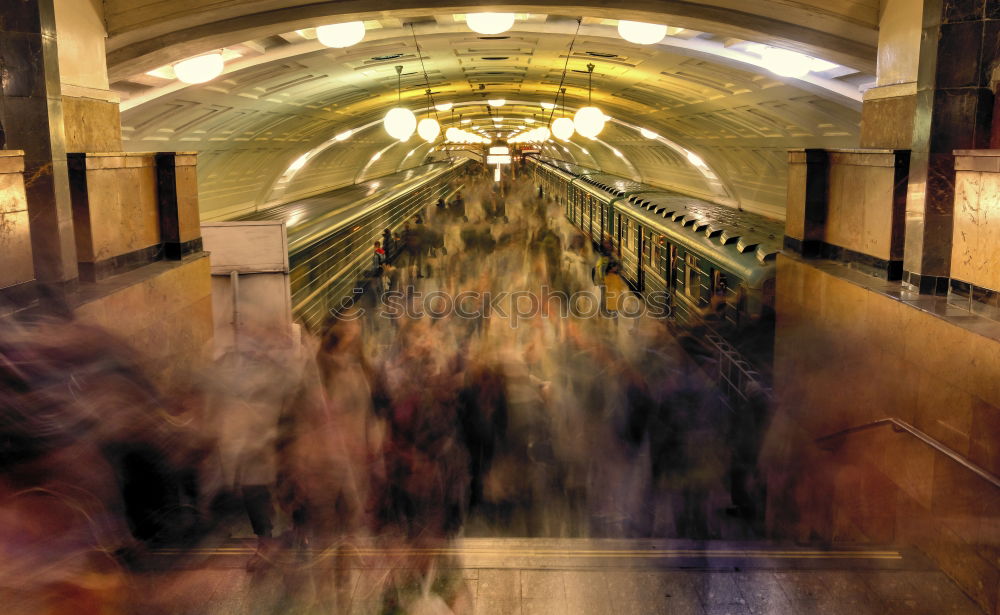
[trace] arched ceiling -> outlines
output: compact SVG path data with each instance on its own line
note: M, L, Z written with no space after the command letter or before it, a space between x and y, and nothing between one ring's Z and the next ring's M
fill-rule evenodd
M595 142L579 138L550 152L587 165L719 200L719 191L683 154L689 150L705 161L737 204L775 217L783 215L786 149L797 147L856 147L860 104L859 87L872 80L871 73L841 65L803 80L781 78L754 64L748 41L718 32L739 29L739 23L714 22L715 32L676 27L662 44L641 47L619 39L614 20L595 15L608 9L580 8L581 13L522 13L511 31L493 38L469 32L460 13L407 9L384 11L367 21L366 41L345 50L319 46L310 30L286 30L278 26L332 23L329 13L357 6L351 2L147 1L141 20L128 2L105 0L113 87L123 94L123 134L128 150L198 150L202 207L207 218L225 217L272 200L316 192L423 162L430 148L418 148L417 136L406 144L394 144L377 122L396 101L396 65L403 65L403 102L415 111L426 108L423 61L436 102L456 102L454 122L460 115L474 126L497 127L506 135L529 118L544 123L549 115L538 103L553 102L579 15L585 15L568 62L566 105L571 111L587 102L586 64L595 64L593 101L614 119ZM826 2L842 12L811 10L809 2L783 2L787 19L798 10L812 16L799 25L830 28L825 39L831 47L824 59L864 68L874 59L851 56L866 52L875 17L867 9L877 0ZM163 64L223 46L231 56L224 75L205 85L182 87ZM761 25L778 2L745 2L742 11L715 11L732 22L754 9ZM657 2L675 9L712 8L707 3ZM643 139L633 127L652 129L671 142ZM149 40L159 40L172 57L159 50L137 53ZM512 102L497 110L486 107L485 98L504 97ZM213 39L191 21L200 21L216 29ZM774 21L773 30L787 35L789 23ZM370 124L341 142L334 136ZM453 120L452 113L437 114L445 126ZM304 167L289 175L286 171L297 161ZM233 41L251 31L260 36ZM774 34L756 39L776 43Z

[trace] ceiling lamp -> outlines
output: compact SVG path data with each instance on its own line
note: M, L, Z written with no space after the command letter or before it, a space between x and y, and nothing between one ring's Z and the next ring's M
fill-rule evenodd
M563 140L569 140L572 136L575 130L575 128L573 120L567 117L562 117L557 119L552 123L551 132L556 138Z
M326 47L337 48L344 48L352 46L360 42L364 39L366 32L364 23L360 21L342 23L320 26L316 28L316 34L318 41Z
M805 76L813 69L815 60L808 56L793 51L771 47L767 47L761 51L761 57L765 68L778 75L793 78L800 78Z
M466 15L466 22L470 29L480 34L493 35L502 33L508 30L513 26L515 19L515 13L499 13L485 12L483 13L470 13Z
M488 100L488 104L492 107L501 107L506 104L506 100L503 98L498 98L496 99L492 99Z
M216 52L184 60L173 65L175 75L182 82L188 84L198 84L208 82L222 74L224 67L224 60L221 53Z
M439 122L434 118L429 117L420 120L417 126L417 132L421 138L428 142L432 142L437 139L441 131ZM433 103L432 93L430 88L425 90L428 101L428 108L436 107Z
M434 107L437 111L444 112L450 111L453 107L453 103L444 103L436 104Z
M649 139L655 139L659 137L657 133L645 128L640 128L640 133L644 138Z
M399 106L390 110L384 118L383 122L386 132L391 136L401 141L405 141L409 139L417 128L417 120L415 115L408 109ZM404 67L396 65L397 79L398 102L401 102L401 73Z
M659 43L667 34L667 26L663 25L632 21L620 20L618 24L618 31L620 36L627 41L637 44L643 45L647 45Z
M547 141L551 136L551 131L546 127L542 126L537 128L533 131L537 135L536 138L537 141Z
M383 122L386 130L389 135L401 141L407 141L415 131L417 127L417 121L415 115L408 109L398 107L390 110L386 115Z
M417 125L417 132L421 138L428 142L432 142L437 138L440 133L440 126L436 119L430 118L423 118Z
M592 91L592 76L595 65L591 63L587 65L589 75L588 90L588 106L578 110L574 116L573 122L576 131L584 137L595 138L603 129L606 121L606 117L600 109L591 105Z
M551 134L557 138L565 141L571 138L575 130L574 124L573 120L565 116L565 88L560 88L563 98L563 116L552 122L551 127ZM557 98L558 101L558 93Z
M686 157L691 164L695 166L701 167L705 167L706 165L705 161L699 156L696 153L689 151L686 152Z
M542 102L540 105L543 108L547 110L551 110L555 108L555 103Z

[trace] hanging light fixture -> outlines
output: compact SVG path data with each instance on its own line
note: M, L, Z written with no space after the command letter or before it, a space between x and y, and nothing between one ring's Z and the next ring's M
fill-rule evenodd
M221 53L216 52L187 59L173 65L175 75L181 82L189 84L198 84L208 82L222 74L224 67L224 59Z
M567 53L555 101L550 105L542 103L543 108L550 109L549 120L551 123L551 135L563 141L569 140L572 136L575 130L573 119L566 117L566 98L565 100L566 90L563 86L568 69L568 65L569 59L572 55L576 39L582 26L582 18L578 18L576 30L571 40ZM558 104L559 96L560 92L563 97L563 111L562 116L552 122L552 117Z
M765 47L760 54L765 68L781 76L796 78L801 78L808 74L814 67L815 59L793 51L771 47Z
M575 129L573 120L565 116L565 88L560 88L563 98L563 116L552 122L551 127L551 134L558 139L566 141L570 139L574 133Z
M326 47L337 48L344 48L352 46L360 42L365 38L366 30L364 23L360 21L342 23L320 26L316 28L316 32L317 40Z
M587 65L589 79L588 84L588 106L578 110L574 116L573 122L576 131L583 136L593 138L600 134L604 127L606 121L606 117L600 109L592 105L592 77L595 66L592 62Z
M470 13L466 15L466 22L470 29L480 34L492 35L502 33L508 30L513 26L515 19L515 13L501 13L485 12L483 13Z
M437 138L441 131L439 123L436 119L428 117L421 120L417 126L417 132L421 138L428 142L433 142ZM430 109L432 105L431 90L427 88L426 92Z
M644 45L656 44L662 40L666 35L668 29L666 25L655 24L640 22L620 20L618 24L618 31L620 36L627 41L637 44Z
M404 142L408 140L417 128L417 121L415 115L408 109L398 106L389 111L384 118L383 123L385 129L390 136ZM395 67L397 74L397 84L398 102L401 106L401 74L404 66L398 65Z
M421 138L428 142L434 142L440 133L440 125L434 118L425 118L420 120L417 126L417 132Z

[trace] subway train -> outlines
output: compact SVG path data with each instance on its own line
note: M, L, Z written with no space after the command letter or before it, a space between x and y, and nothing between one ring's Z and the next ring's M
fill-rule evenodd
M769 343L761 339L773 338L775 260L783 241L783 226L781 222L560 160L529 153L525 158L541 191L564 206L567 219L597 246L607 238L619 254L621 273L633 289L641 294L659 291L669 293L672 311L679 325L704 325L708 314L736 348L755 346L749 354L768 362Z
M426 206L433 204L440 198L447 200L461 188L462 168L468 159L429 163L404 171L359 183L320 195L269 208L238 218L245 221L284 220L287 227L293 316L309 328L316 331L331 314L355 296L355 290L363 287L371 259L371 243L380 239L384 228L396 232Z

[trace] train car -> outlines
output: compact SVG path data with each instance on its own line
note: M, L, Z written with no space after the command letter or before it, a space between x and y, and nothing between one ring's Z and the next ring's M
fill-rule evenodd
M784 236L781 223L752 214L609 174L534 155L527 158L550 183L549 196L566 198L572 206L567 209L570 222L597 245L607 236L619 255L623 276L638 293L661 291L669 293L676 321L684 326L702 323L709 315L729 330L745 330L773 322L775 259Z
M317 330L330 315L350 301L365 284L367 270L370 264L372 243L380 238L385 227L395 232L425 207L434 203L440 198L447 200L462 188L464 158L452 161L427 164L394 174L356 184L321 195L270 208L239 218L243 220L284 220L287 226L293 315L310 329Z

